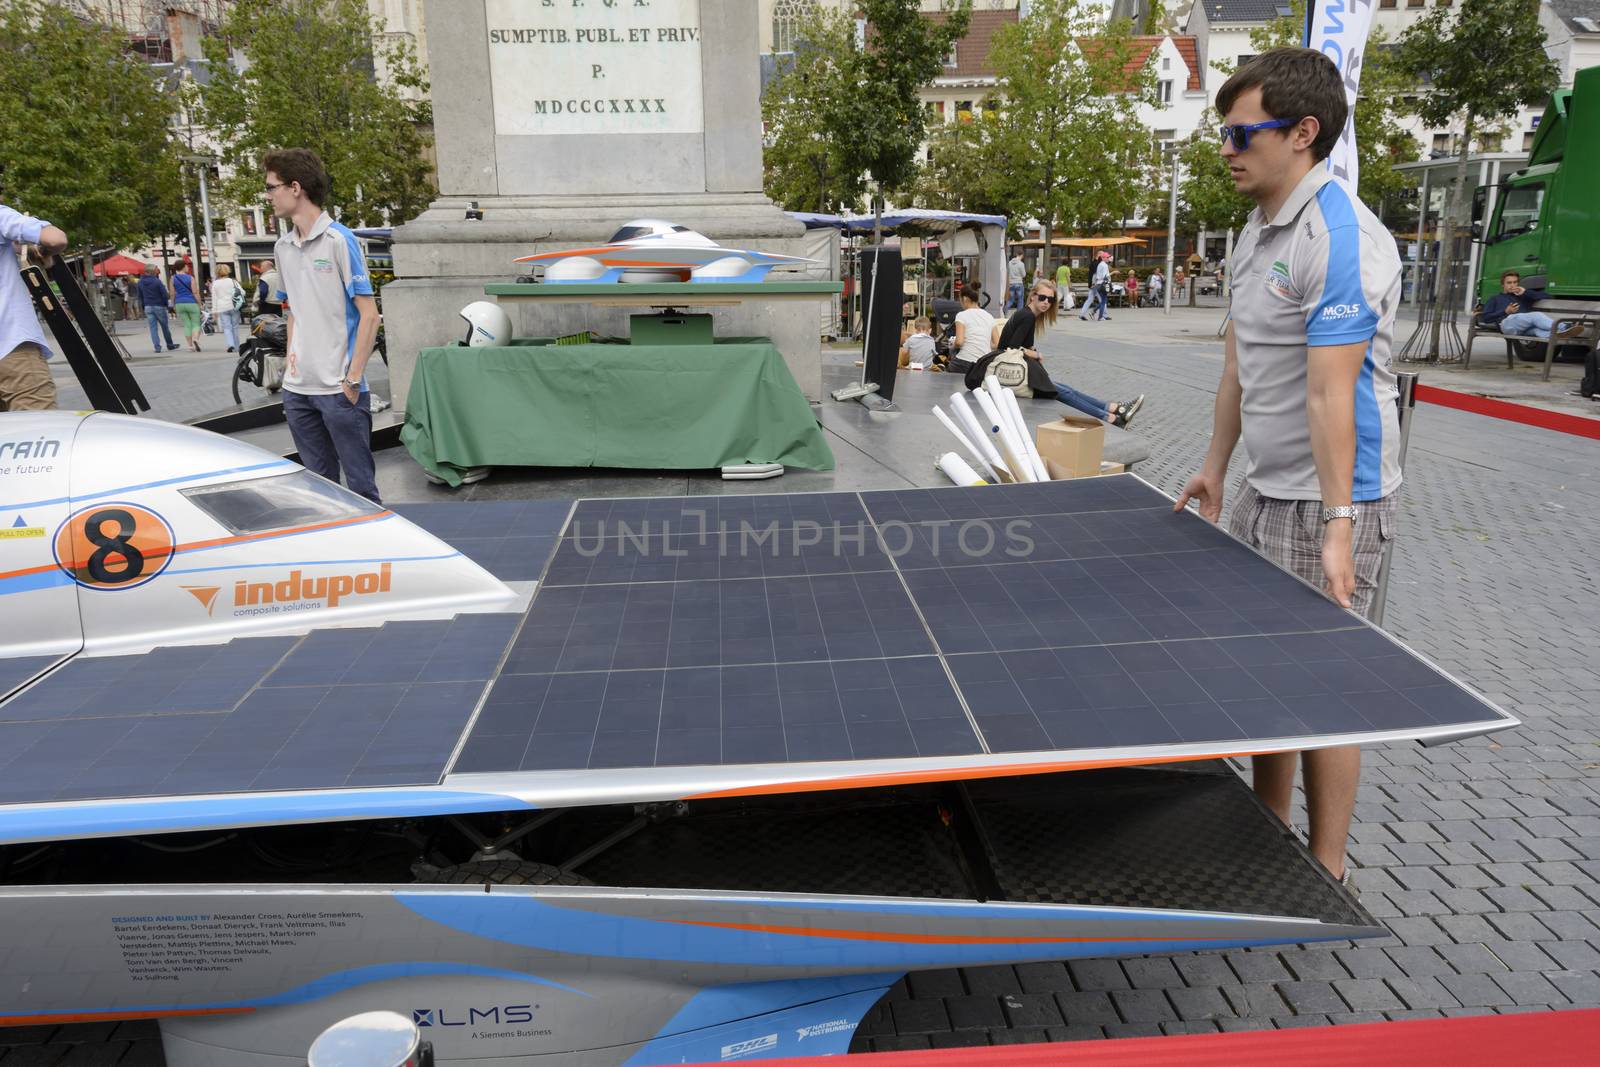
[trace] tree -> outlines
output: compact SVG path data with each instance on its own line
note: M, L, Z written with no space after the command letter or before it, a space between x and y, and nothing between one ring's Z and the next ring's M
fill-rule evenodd
M943 73L945 60L955 43L965 35L970 22L971 0L941 0L942 19L931 19L921 13L919 0L857 0L855 8L868 27L860 48L853 38L842 60L846 68L841 92L832 94L825 102L821 120L827 133L839 143L844 166L876 179L883 194L909 191L917 176L917 156L926 135L926 111L918 92Z
M1103 10L1078 0L1033 0L1023 18L995 33L990 57L1004 102L994 133L998 157L1006 163L1008 214L1039 218L1046 243L1040 269L1048 270L1055 222L1105 224L1130 214L1142 199L1140 176L1150 148L1151 134L1136 117L1139 103L1155 103L1155 78L1148 64L1129 70L1134 52L1129 23L1124 18L1102 28Z
M1434 8L1417 21L1400 37L1398 63L1408 76L1428 84L1430 90L1418 96L1412 110L1430 127L1458 126L1462 132L1445 233L1453 237L1464 227L1467 201L1467 162L1475 134L1481 127L1493 124L1547 97L1559 83L1559 69L1544 51L1546 34L1539 22L1539 0L1465 0L1455 9ZM1446 300L1453 306L1459 256L1451 255L1447 270ZM1432 322L1430 354L1437 356L1440 321L1436 316Z
M236 0L223 23L221 36L205 41L209 80L201 89L195 119L221 146L224 196L242 204L260 199L260 156L276 147L307 147L318 154L330 177L329 211L338 210L346 223L402 222L420 212L435 195L424 128L432 120L425 94L427 86L409 44L382 41L364 0ZM424 92L421 100L407 98L404 89ZM374 73L380 66L389 77L380 83Z
M1243 228L1254 203L1237 190L1228 165L1221 153L1216 139L1206 133L1196 132L1179 149L1180 175L1180 223L1184 229L1205 230L1234 230Z
M832 100L852 92L846 60L854 46L854 24L835 11L814 8L799 28L794 60L769 84L762 98L763 125L766 132L763 156L765 193L775 202L789 211L830 212L859 209L865 185L865 172L846 157L841 140L831 135L822 119Z
M913 190L913 204L918 207L986 214L1006 215L1008 207L1004 183L1007 164L999 151L1000 143L994 135L995 125L992 120L976 117L972 120L939 124L928 138L929 159L922 166ZM981 108L978 115L989 114Z
M0 0L0 107L0 200L59 225L84 250L131 244L153 235L148 205L172 200L179 188L175 152L168 133L174 105L144 61L128 52L121 35L106 27L80 18L63 5L42 0Z

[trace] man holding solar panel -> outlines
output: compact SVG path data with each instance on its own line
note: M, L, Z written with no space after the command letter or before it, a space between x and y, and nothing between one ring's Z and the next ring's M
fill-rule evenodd
M1263 53L1236 71L1218 92L1223 154L1238 189L1257 203L1237 245L1224 368L1216 399L1212 440L1201 470L1185 486L1176 507L1195 501L1203 518L1219 521L1228 462L1242 435L1249 458L1243 493L1232 509L1229 532L1361 615L1372 609L1383 544L1393 536L1399 486L1397 392L1390 356L1402 268L1393 236L1323 164L1345 127L1348 109L1340 73L1332 60L1312 49L1282 48ZM1360 771L1360 750L1354 746L1303 753L1311 850L1335 877L1346 879L1345 849ZM1257 794L1288 823L1296 753L1254 757L1254 784Z

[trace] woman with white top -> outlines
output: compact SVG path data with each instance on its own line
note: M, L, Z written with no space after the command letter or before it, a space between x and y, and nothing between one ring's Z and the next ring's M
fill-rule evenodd
M243 301L243 292L237 282L232 279L230 266L220 264L216 269L216 276L211 285L212 313L224 332L228 352L235 352L238 344L238 331L240 323L239 309Z
M995 320L980 304L982 297L981 288L974 282L965 286L961 295L963 310L956 315L954 322L954 348L949 367L952 371L963 372L990 350L990 339Z

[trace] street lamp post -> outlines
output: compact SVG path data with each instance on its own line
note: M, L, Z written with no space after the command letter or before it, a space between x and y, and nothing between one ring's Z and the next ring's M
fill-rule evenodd
M202 218L202 236L204 243L204 254L209 276L214 280L216 268L216 259L212 226L212 216L209 205L207 178L207 170L215 160L213 156L196 154L181 156L185 163L193 165L198 172ZM194 235L191 222L191 244L193 244Z
M188 167L186 163L183 169L185 173L184 180L183 203L189 241L189 249L192 268L200 255L200 247L197 241L192 201L190 199L187 184L187 173ZM169 264L169 278L171 272Z
M1170 315L1173 281L1177 196L1179 169L1178 153L1174 150L1172 154L1172 169L1170 186L1168 239L1166 253L1165 278L1166 283L1163 288L1164 303L1163 308L1164 314Z

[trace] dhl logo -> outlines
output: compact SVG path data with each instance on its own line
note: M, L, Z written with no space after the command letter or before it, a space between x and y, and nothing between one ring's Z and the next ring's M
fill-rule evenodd
M390 591L392 565L386 561L375 571L308 578L298 569L292 570L287 578L277 582L235 582L233 601L235 606L246 606L304 601L325 601L328 608L336 607L342 599L355 595L367 595Z

